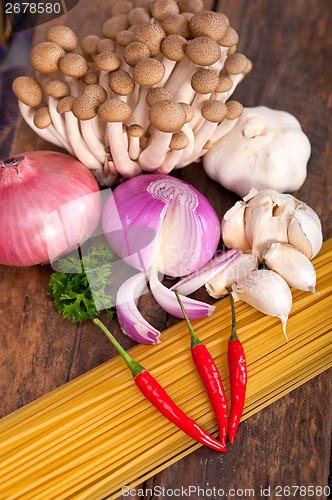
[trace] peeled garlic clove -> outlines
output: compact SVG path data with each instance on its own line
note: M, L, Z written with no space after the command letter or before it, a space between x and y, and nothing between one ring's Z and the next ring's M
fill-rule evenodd
M307 205L303 203L297 207L289 222L288 231L288 242L300 250L311 260L320 251L323 240L321 224L320 220L316 212Z
M232 286L232 294L235 300L242 300L265 314L280 318L283 326L283 331L287 340L286 329L287 319L292 307L292 295L289 287L285 280L280 275L273 271L262 269L252 271L249 275Z
M238 201L232 208L227 211L222 220L221 227L222 240L227 247L245 252L251 248L248 242L245 234L244 217L245 207L246 205L244 201Z
M264 256L265 262L269 269L276 272L285 279L289 286L293 287L300 290L315 292L316 278L316 272L310 260L298 249L288 244L284 244L274 243L269 249Z
M234 283L245 277L252 271L258 267L257 257L253 254L242 254L231 262L228 266L224 268L216 275L211 278L205 285L205 287L210 296L217 299L227 294L226 287L230 287Z

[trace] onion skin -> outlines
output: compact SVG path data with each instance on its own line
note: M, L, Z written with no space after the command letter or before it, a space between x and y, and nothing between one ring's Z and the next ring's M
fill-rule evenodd
M88 239L96 228L100 219L101 205L99 186L90 171L79 161L65 154L49 151L37 151L33 152L25 152L0 162L0 264L25 267L45 263L71 250Z

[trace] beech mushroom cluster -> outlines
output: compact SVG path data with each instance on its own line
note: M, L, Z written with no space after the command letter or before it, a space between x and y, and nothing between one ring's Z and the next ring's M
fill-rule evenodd
M243 107L239 102L229 100L237 85L251 69L252 64L244 55L237 52L238 36L225 14L204 10L203 0L120 0L111 7L110 16L103 24L100 37L94 34L86 36L79 44L76 34L67 26L54 26L47 31L46 40L32 48L30 59L36 74L35 78L24 76L16 78L12 88L18 99L21 113L26 121L41 137L73 154L93 172L100 185L111 186L119 175L129 179L144 172L168 173L174 168L180 168L198 160L212 144L231 130L242 113Z

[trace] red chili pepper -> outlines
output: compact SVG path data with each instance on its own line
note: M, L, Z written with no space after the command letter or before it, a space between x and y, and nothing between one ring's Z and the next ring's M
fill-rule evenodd
M227 290L230 296L232 311L232 331L228 343L228 359L231 394L231 406L229 418L229 441L233 444L244 406L247 381L247 372L245 355L243 347L237 335L234 302L230 291L227 287Z
M142 393L167 419L173 423L188 435L197 441L217 451L226 451L225 447L201 428L198 424L187 416L173 401L167 393L148 371L130 357L127 352L123 349L113 336L107 329L98 319L94 319L95 324L105 333L115 347L130 369L134 378L136 384Z
M177 291L175 291L179 303L188 327L191 338L191 352L193 360L209 397L213 409L218 422L219 432L219 440L225 447L226 452L226 441L228 425L228 413L226 396L218 369L212 357L207 348L199 339L195 334Z

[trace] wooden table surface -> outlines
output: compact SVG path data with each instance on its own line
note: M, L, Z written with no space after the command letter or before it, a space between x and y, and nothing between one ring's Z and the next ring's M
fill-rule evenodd
M322 220L324 239L332 237L332 151L331 147L332 65L332 0L234 0L205 4L209 8L226 13L240 36L239 50L252 60L255 67L239 86L234 96L246 106L264 105L290 112L298 118L312 145L312 154L309 161L307 179L300 191L293 194L315 209ZM332 385L330 370L313 379L242 423L235 442L226 454L221 456L207 448L202 448L147 481L141 488L163 487L169 489L195 487L222 489L235 498L263 497L261 488L270 488L268 498L285 498L286 494L278 494L277 486L326 486L329 472L330 444L332 418L331 405ZM46 293L50 271L50 266L23 268L0 267L0 374L1 416L5 415L111 358L116 354L108 340L91 324L74 325L59 316ZM74 29L81 40L88 33L100 34L102 22L108 17L110 2L81 0L74 9L59 19L38 27L35 32L35 42L42 41L48 28L60 21ZM176 172L180 178L193 184L210 200L220 218L239 198L208 179L199 163ZM56 149L39 138L20 120L12 147L12 154L35 149ZM160 309L147 294L140 303L146 319L162 330L178 321ZM111 328L126 348L135 344L122 334L115 319ZM159 499L158 490L151 496L143 494L136 487L137 493L123 498ZM305 496L298 491L292 498L327 498L323 495ZM195 295L204 300L208 298L202 289ZM199 498L198 494L191 493L191 498ZM163 498L173 498L169 492ZM180 498L186 498L186 489ZM251 487L256 494L247 492Z

